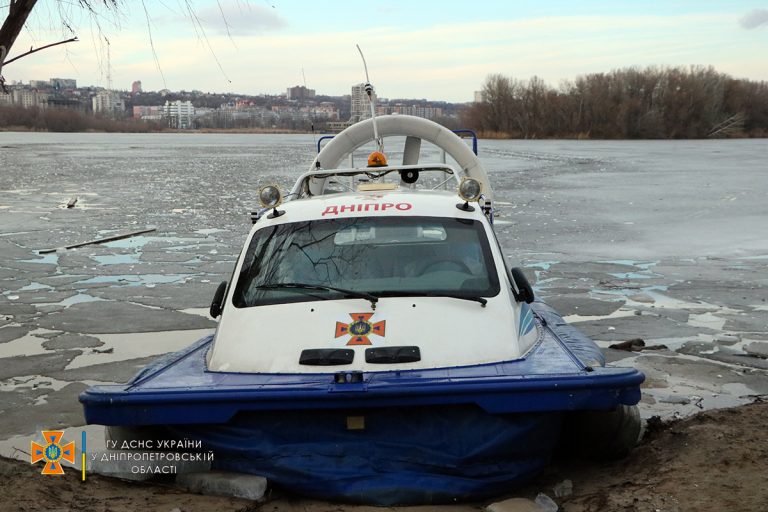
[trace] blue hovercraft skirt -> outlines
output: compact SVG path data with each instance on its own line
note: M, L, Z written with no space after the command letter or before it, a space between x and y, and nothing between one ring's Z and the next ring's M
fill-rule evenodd
M548 463L559 440L564 417L568 411L612 410L619 405L637 404L644 375L633 368L604 367L600 348L542 302L530 304L542 334L536 346L519 360L473 366L410 371L365 373L361 382L336 384L333 373L296 375L208 373L204 358L212 339L203 339L182 351L168 355L143 370L126 385L93 387L80 394L87 422L108 425L160 428L166 436L201 440L203 449L214 451L213 468L261 475L283 488L314 497L380 505L435 503L484 498L508 492L512 486L528 479Z

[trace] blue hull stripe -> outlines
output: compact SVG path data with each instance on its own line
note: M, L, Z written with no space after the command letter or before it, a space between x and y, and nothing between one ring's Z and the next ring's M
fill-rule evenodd
M522 337L532 330L534 326L534 317L533 313L531 309L527 303L523 303L520 310L520 316L521 316L518 333L518 337Z

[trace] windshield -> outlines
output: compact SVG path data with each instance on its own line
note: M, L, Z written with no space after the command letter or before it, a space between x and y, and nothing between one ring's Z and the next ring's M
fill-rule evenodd
M329 219L283 224L257 231L249 245L235 290L234 305L240 307L305 301L338 299L362 292L378 297L447 295L460 297L495 296L499 291L499 282L486 234L480 222L463 219L432 217L366 217L343 219Z

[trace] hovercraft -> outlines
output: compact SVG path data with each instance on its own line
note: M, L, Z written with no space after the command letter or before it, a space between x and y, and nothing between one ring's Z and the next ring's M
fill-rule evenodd
M214 453L213 468L265 476L273 484L313 497L383 505L447 502L496 496L534 475L549 462L563 435L589 452L626 451L637 438L640 423L636 408L644 375L633 368L608 367L598 346L537 298L520 268L510 268L494 233L494 193L477 154L457 134L429 120L403 115L389 115L356 123L330 139L285 197L274 185L260 189L262 207L234 268L232 281L220 284L211 306L211 315L220 319L215 333L150 365L125 385L93 386L80 395L87 423L135 429L153 428L200 441ZM405 137L402 164L391 165L382 151L373 152L364 165L354 166L354 152L373 141L380 150L387 137ZM430 142L448 157L432 163L419 163L421 141Z

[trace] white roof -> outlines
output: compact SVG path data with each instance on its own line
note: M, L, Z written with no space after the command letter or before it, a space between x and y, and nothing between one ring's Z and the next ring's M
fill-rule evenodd
M268 225L319 219L371 216L426 216L480 219L485 218L476 203L474 212L466 212L455 206L463 203L456 192L427 190L396 189L391 190L348 192L318 196L287 202L279 206L278 210L286 213L270 220L267 214L261 216L253 229L260 229Z

